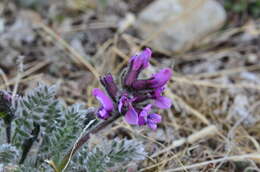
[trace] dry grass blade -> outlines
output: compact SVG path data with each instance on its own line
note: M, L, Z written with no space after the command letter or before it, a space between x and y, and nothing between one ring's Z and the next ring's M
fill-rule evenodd
M260 159L260 152L258 153L249 154L241 155L231 156L223 158L216 159L214 160L206 161L199 163L194 164L181 167L172 169L165 170L164 172L171 172L180 171L184 170L197 168L208 165L209 164L215 164L220 162L229 161L233 161L248 160L252 160L259 161Z
M32 80L36 80L42 77L42 74L38 74L36 75L32 75L24 79L22 79L21 78L20 83L25 83ZM6 85L0 85L0 89L2 89L6 87L7 86L14 85L16 81L14 80L9 81Z
M251 83L232 84L220 84L208 81L194 80L190 80L186 78L180 77L173 77L172 80L178 82L186 84L194 85L199 86L214 88L221 89L238 88L242 88L251 89L260 90L260 85Z
M186 138L182 138L173 142L171 145L163 149L156 153L151 156L153 158L163 153L170 151L172 149L176 148L185 144L185 143L189 143L191 144L195 142L200 139L206 138L213 135L217 134L218 131L216 126L215 125L211 125L193 134Z
M43 62L38 62L36 65L25 71L21 74L20 78L23 78L28 76L32 77L34 76L29 76L33 73L44 67L50 63L50 61L41 61ZM2 85L0 85L0 89L5 88L7 86L15 84L16 80L16 78L14 78L10 80L9 79L8 83L6 83Z
M172 93L170 90L166 89L165 92L165 94L169 97L174 101L179 103L182 107L188 111L202 121L204 124L209 125L210 123L206 117L195 109L190 106L180 97Z
M4 83L4 88L5 86L7 90L10 91L10 88L7 86L9 86L9 82L7 77L3 70L0 68L0 74L2 77L2 79ZM1 89L1 85L0 87ZM2 85L2 87L3 87L3 86Z
M61 45L66 49L68 50L72 58L75 62L79 64L79 62L83 64L86 68L90 70L96 78L97 79L99 79L99 75L100 76L97 70L87 61L74 49L64 40L58 35L50 28L44 24L42 23L38 23L41 28L43 28L44 31L52 37Z
M241 72L246 71L251 71L260 69L260 65L258 63L257 65L253 65L246 67L242 66L244 67L239 67L232 69L228 69L215 72L208 73L210 72L198 74L192 75L187 75L184 77L189 77L198 79L199 78L207 78L219 76L224 75L222 76L227 75L228 75Z

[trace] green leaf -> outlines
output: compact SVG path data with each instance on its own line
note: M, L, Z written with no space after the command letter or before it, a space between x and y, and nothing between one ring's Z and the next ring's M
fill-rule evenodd
M4 164L13 163L17 160L19 154L17 153L19 153L17 149L15 148L17 147L12 146L9 144L4 144L0 145L0 162Z

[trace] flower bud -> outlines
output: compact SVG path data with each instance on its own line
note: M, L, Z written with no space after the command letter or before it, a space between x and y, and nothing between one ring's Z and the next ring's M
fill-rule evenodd
M132 83L136 80L137 80L138 76L141 71L149 66L149 61L151 57L152 52L151 51L149 48L146 48L145 50L138 55L131 57L130 61L129 62L129 68L124 80L124 85L127 87L131 87Z
M117 86L114 81L113 76L110 74L105 75L103 78L102 76L100 80L102 84L105 88L110 97L114 100L116 100L116 98L118 90Z

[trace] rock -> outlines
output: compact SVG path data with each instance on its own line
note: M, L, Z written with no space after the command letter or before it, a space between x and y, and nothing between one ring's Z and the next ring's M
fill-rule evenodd
M235 96L233 105L231 106L229 110L229 114L233 117L238 121L239 120L240 122L240 119L242 123L246 125L252 125L256 123L257 121L257 120L250 111L250 105L252 105L249 100L248 96L241 94L239 94Z
M177 52L184 51L190 49L193 45L206 36L216 30L220 28L224 23L226 18L226 14L222 6L217 2L213 0L157 0L144 9L140 14L137 21L136 28L140 31L141 35L144 39L149 41L150 44L156 48L169 51L167 52Z

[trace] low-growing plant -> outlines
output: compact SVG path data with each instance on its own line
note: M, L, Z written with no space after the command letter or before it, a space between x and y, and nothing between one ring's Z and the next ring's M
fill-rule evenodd
M229 1L224 1L224 5L226 9L230 11L230 10L235 13L246 13L256 18L259 18L260 16L260 1L258 0L227 0Z
M151 49L145 49L144 51L132 57L127 68L117 80L122 82L119 85L110 73L99 79L104 87L107 93L98 88L93 89L92 93L101 104L98 108L91 107L86 109L82 104L75 104L68 106L61 100L56 97L57 85L49 86L41 84L36 88L27 93L23 96L18 95L14 96L11 92L0 91L0 162L0 171L54 171L59 172L67 170L70 171L85 171L96 172L119 169L131 161L136 161L144 159L146 155L143 144L137 140L118 139L108 140L105 137L101 143L91 147L87 144L91 135L97 133L123 115L126 122L132 125L142 126L146 125L153 130L156 130L158 124L161 120L161 115L151 112L154 106L163 109L168 108L172 105L170 99L162 95L165 86L172 74L172 70L168 68L162 70L147 79L139 79L139 73L149 66L149 60L151 56Z

